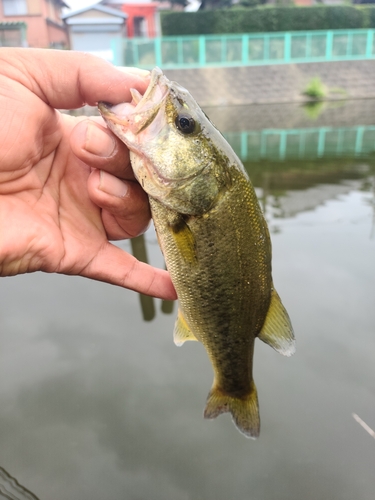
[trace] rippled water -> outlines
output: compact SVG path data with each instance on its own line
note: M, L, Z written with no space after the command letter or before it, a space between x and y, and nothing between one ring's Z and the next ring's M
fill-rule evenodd
M0 498L10 498L11 476L41 500L121 500L247 500L373 500L375 487L375 440L360 422L375 430L375 160L362 157L250 162L246 163L272 230L274 282L292 318L297 338L297 354L287 360L261 342L256 342L254 375L259 394L262 428L258 441L248 440L237 432L227 414L209 422L202 417L205 400L212 381L212 370L202 345L190 342L178 349L171 340L175 315L162 313L160 301L154 300L155 316L151 321L143 321L139 297L133 292L83 279L41 273L0 279L0 465L8 474L0 475ZM163 266L153 229L146 234L147 257L152 264ZM123 248L131 251L130 242L122 242Z

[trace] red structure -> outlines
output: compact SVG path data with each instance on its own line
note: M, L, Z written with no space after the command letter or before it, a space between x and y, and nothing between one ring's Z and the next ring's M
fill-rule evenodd
M156 36L156 12L158 7L158 3L145 3L123 4L122 7L122 11L128 15L127 24L127 35L129 38L138 37L149 37L151 38Z

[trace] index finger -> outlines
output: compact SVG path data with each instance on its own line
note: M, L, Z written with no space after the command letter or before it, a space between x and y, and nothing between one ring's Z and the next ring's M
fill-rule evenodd
M28 88L45 102L54 108L67 109L72 109L80 107L86 104L94 105L101 100L117 103L131 100L130 88L135 88L143 94L148 85L147 72L144 77L129 73L125 73L109 63L95 56L81 52L39 49L3 48L0 52L0 62L1 72Z

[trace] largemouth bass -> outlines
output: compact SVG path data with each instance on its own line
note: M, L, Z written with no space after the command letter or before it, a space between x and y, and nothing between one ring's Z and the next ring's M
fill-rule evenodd
M138 180L148 194L158 240L179 299L179 309L174 331L174 341L178 346L189 340L198 340L204 345L214 369L214 383L208 396L204 414L205 418L214 418L223 413L230 412L237 428L248 437L256 438L259 434L260 424L257 393L252 374L254 342L257 337L288 357L295 351L294 335L289 317L274 288L271 273L271 245L267 225L251 183L241 162L224 138L207 117L186 89L169 79L156 67L152 72L149 86L143 96L133 89L133 102L119 104L99 103L99 109L108 126L130 149L132 167Z

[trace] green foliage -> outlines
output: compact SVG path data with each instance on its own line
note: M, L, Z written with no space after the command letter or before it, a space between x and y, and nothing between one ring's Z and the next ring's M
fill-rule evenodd
M287 6L294 6L294 1L292 0L275 0L275 5L278 6L286 7ZM267 2L262 2L265 3Z
M315 77L311 79L303 93L305 95L317 101L321 100L325 98L327 94L327 89L324 85L319 77Z
M231 5L231 0L202 0L201 4L199 8L199 11L205 10L216 9L220 9L228 7Z
M311 101L311 102L304 103L303 108L308 118L312 120L316 120L326 108L326 102L320 101Z
M240 0L238 6L243 7L254 7L259 6L265 4L267 0ZM286 1L293 1L291 0L285 0ZM280 1L284 1L284 0L280 0Z
M237 33L270 32L341 29L375 28L375 7L342 5L337 6L319 5L308 7L282 6L269 6L247 7L243 6L237 6L227 9L206 10L195 12L161 12L161 18L162 32L164 36ZM249 5L258 0L241 0Z
M176 6L178 8L185 7L189 4L189 0L158 0L158 1L162 2L166 2L170 3L171 8L173 11ZM155 1L157 1L156 0L152 0Z
M365 7L361 7L361 9L365 18L365 23L366 23L364 27L368 28L372 28L375 27L375 7L369 6L363 6Z

